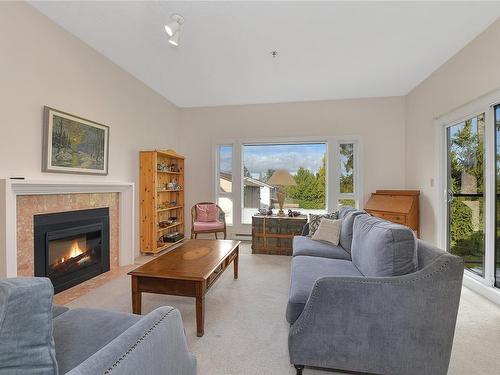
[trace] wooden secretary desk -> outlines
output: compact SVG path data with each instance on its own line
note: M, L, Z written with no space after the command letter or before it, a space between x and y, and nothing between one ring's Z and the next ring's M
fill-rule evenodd
M372 194L365 206L365 211L374 216L396 223L406 225L416 232L416 236L420 238L419 217L419 196L420 192L417 190L376 190L376 192Z

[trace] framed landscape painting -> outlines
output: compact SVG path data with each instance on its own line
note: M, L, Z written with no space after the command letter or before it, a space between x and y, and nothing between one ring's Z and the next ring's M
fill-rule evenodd
M74 173L83 174L108 175L108 169L109 126L104 125L48 107L44 107L44 134L42 171L47 172Z

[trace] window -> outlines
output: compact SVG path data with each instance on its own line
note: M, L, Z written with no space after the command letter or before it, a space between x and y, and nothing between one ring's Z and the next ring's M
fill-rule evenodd
M217 183L218 187L217 202L225 213L226 221L226 225L232 225L233 221L233 201L232 197L233 187L233 149L232 145L221 145L218 149L218 174Z
M338 206L347 205L355 207L357 206L357 202L355 186L355 175L356 161L355 152L356 143L339 143L339 160L340 164L339 169L339 183Z
M234 140L218 143L214 149L216 153L216 200L226 213L226 222L233 227L232 233L246 233L250 232L251 217L261 208L272 208L277 214L278 204L278 188L268 181L276 170L286 170L285 178L294 185L282 187L286 194L284 208L285 212L290 209L299 211L304 214L313 213L322 213L336 210L341 205L358 206L360 189L358 153L358 140L342 140L331 136L324 139L314 139L295 141L291 140L247 141Z
M339 199L339 206L347 206L356 207L356 200L352 199Z
M303 213L324 213L326 209L326 169L327 147L326 143L299 143L293 144L288 143L284 144L246 144L242 145L243 158L243 181L242 224L251 224L251 217L260 208L278 208L277 195L277 188L268 183L275 170L285 170L290 174L296 186L285 186L286 198L284 206L285 213L288 209L299 210Z
M463 258L467 269L479 275L484 277L484 254L485 250L484 233L484 152L484 113L447 128L448 188L448 248L450 252Z

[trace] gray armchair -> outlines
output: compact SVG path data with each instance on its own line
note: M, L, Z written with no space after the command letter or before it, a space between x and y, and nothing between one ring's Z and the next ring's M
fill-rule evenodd
M53 288L49 278L8 278L0 280L0 374L27 375L31 374L50 375L58 374L87 375L100 374L141 375L196 375L196 359L188 352L181 316L177 309L170 307L161 307L144 316L94 309L69 309L65 307L52 305Z
M170 307L161 307L142 317L101 349L67 372L68 375L117 374L128 374L155 375L159 374L192 375L196 374L196 362L194 358L189 352L187 347L180 313L177 309ZM56 355L60 370L66 370L62 365L69 359L58 353L58 349L63 349L56 335ZM85 314L93 313L99 315L99 310L82 309ZM55 319L54 327L56 331L60 318L65 314ZM74 345L83 345L75 340ZM77 310L69 310L66 314ZM115 319L117 313L109 312L109 314L115 314ZM99 336L95 331L94 337Z
M422 241L417 242L418 268L416 272L401 276L385 277L325 277L317 279L301 314L291 325L289 336L289 346L290 360L298 369L297 373L301 373L304 365L380 374L414 375L443 375L447 372L452 346L463 275L463 263L461 259Z

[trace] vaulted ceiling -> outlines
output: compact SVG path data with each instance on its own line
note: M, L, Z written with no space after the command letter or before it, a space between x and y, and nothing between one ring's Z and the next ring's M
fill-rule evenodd
M253 2L249 1L217 2L37 2L30 4L175 104L182 107L208 106L405 95L500 16L500 2ZM180 13L185 19L180 36L180 48L171 47L164 29L172 13ZM279 52L275 58L270 54L273 50Z

